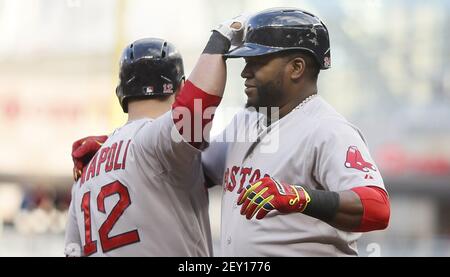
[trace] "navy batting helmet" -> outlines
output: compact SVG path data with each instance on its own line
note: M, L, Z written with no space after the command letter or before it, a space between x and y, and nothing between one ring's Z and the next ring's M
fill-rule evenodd
M311 13L301 10L293 8L273 8L256 14L249 18L246 28L244 41L243 45L229 52L225 57L231 58L260 56L288 50L302 50L312 55L316 60L322 69L327 69L331 66L330 57L330 46L328 30L321 20Z
M172 44L164 40L156 38L146 38L135 41L124 49L120 62L119 84L116 89L116 94L122 107L124 112L128 113L128 100L131 98L149 98L173 94L179 87L184 77L183 61L181 55Z

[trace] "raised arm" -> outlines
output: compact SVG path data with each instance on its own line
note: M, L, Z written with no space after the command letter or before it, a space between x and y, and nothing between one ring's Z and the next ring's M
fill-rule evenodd
M241 16L224 22L214 29L207 44L197 62L185 85L177 97L173 106L173 118L178 130L185 140L195 147L200 148L205 145L205 140L209 138L210 122L212 121L215 109L219 104L225 88L226 78L226 65L223 55L230 49L231 45L237 45L241 43L245 17Z

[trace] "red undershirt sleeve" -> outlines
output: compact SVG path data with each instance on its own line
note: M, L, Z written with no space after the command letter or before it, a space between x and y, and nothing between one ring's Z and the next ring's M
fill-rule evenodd
M199 150L203 146L206 139L209 139L210 123L213 119L215 111L222 98L218 96L209 94L197 87L191 82L188 79L172 106L172 114L174 122L179 132L187 142Z

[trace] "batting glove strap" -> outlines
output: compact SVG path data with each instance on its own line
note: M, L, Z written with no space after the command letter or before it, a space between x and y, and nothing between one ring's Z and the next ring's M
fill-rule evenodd
M298 212L303 212L306 208L311 200L311 199L309 195L305 189L301 186L297 186L291 185L292 190L295 192L297 198L289 200L289 205L293 206L297 204L299 204Z

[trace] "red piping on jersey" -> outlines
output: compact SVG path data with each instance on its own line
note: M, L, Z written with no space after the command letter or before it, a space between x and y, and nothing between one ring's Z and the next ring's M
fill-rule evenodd
M180 134L193 146L199 149L205 140L204 133L205 127L212 121L215 110L215 108L210 115L204 113L206 109L213 107L216 108L219 104L222 98L218 96L209 94L197 87L191 82L187 80L184 86L179 94L176 98L174 103L172 106L172 112L174 123L175 123ZM190 113L190 117L184 118L183 107L188 109ZM196 117L201 119L201 127L196 125ZM185 131L183 127L189 127L191 131L190 133ZM185 120L189 122L179 122L182 120ZM208 135L210 130L207 130Z
M367 186L365 187L357 187L350 189L353 191L360 197L363 208L363 214L361 222L359 227L353 230L355 232L368 232L370 231L386 229L388 225L390 216L390 205L387 193L382 189L378 187L372 186Z

